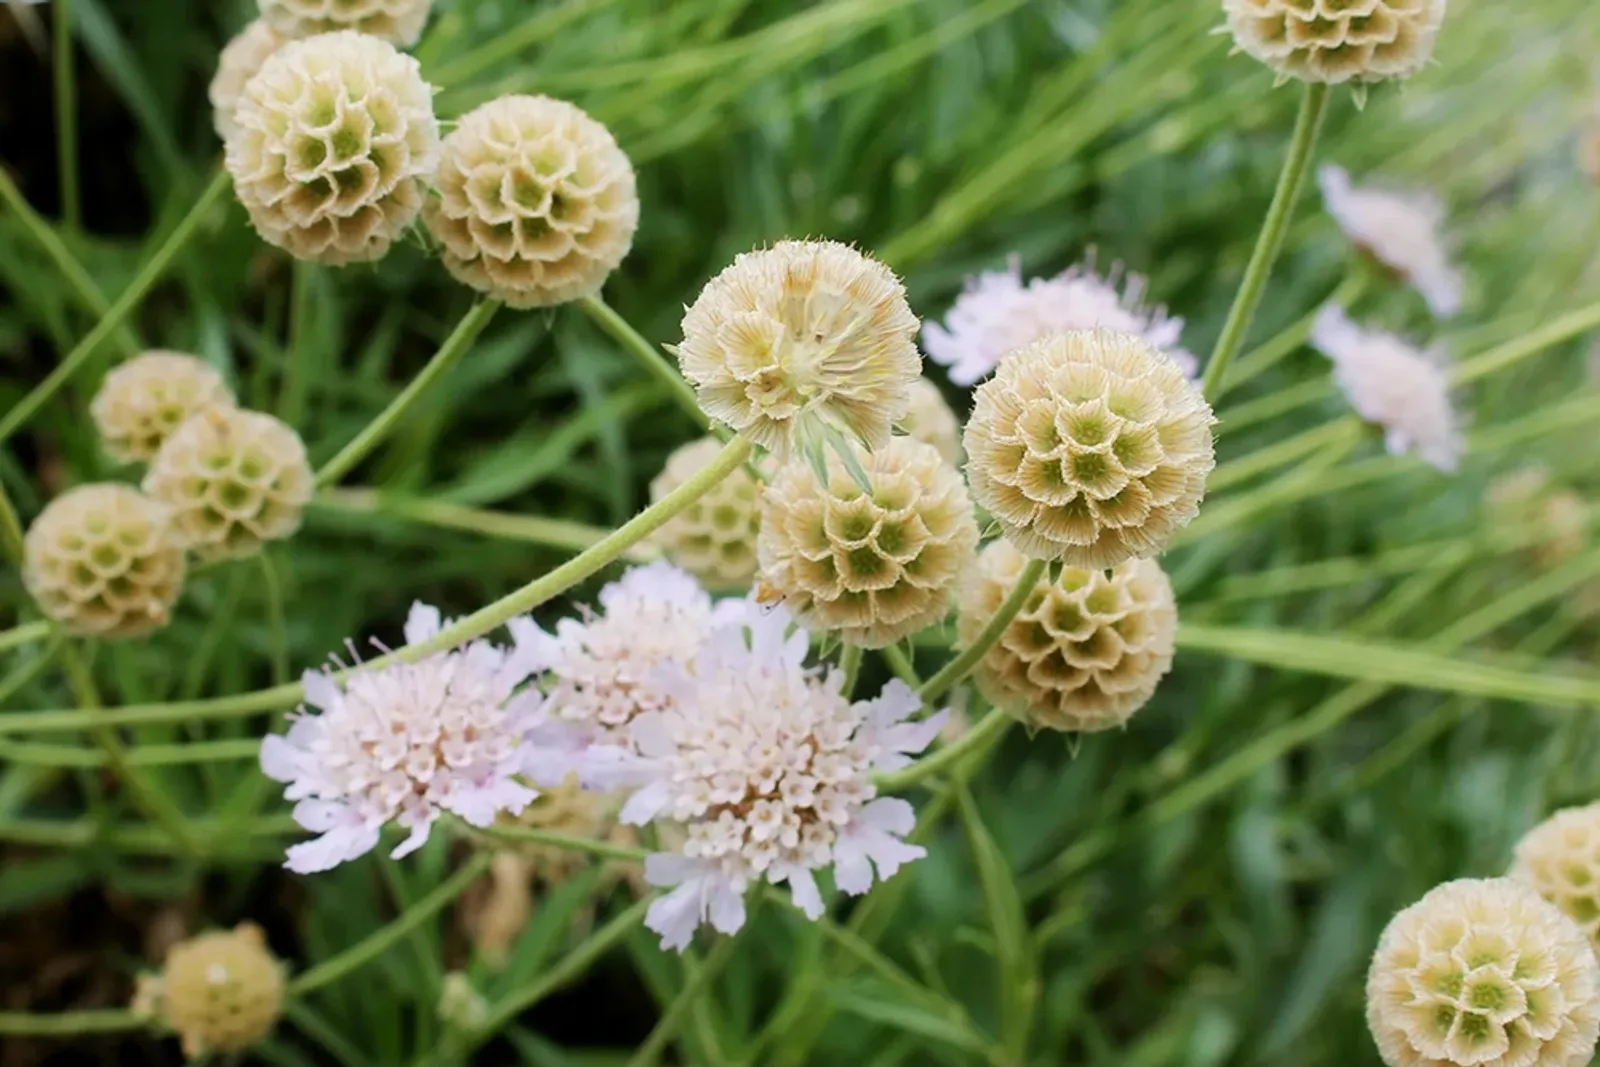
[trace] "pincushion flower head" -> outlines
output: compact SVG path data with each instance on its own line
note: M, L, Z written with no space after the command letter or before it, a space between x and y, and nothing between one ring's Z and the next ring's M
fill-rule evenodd
M1580 926L1593 944L1600 944L1600 803L1559 810L1526 833L1516 845L1510 876L1526 882Z
M745 921L744 892L757 882L787 883L795 904L810 918L819 918L825 907L814 873L830 866L839 889L857 894L925 853L902 839L914 827L914 811L904 799L877 797L871 774L903 767L932 741L945 716L912 721L923 705L915 693L897 679L873 699L853 702L843 694L843 673L806 668L809 634L794 628L785 609L764 610L751 603L743 616L717 628L690 662L666 667L662 683L674 699L668 707L640 715L630 726L642 784L623 807L622 821L639 825L654 820L683 832L681 848L653 854L646 860L646 880L671 890L650 905L645 925L661 935L663 947L683 949L704 922L725 934L739 930Z
M1387 451L1396 454L1413 451L1442 472L1453 472L1458 466L1462 444L1441 351L1422 352L1395 335L1358 326L1336 305L1327 305L1316 315L1310 343L1333 362L1335 379L1359 416L1383 429Z
M1445 218L1444 205L1430 194L1357 187L1343 168L1329 164L1319 170L1318 179L1327 209L1358 250L1417 289L1437 317L1450 318L1462 309L1464 282L1440 236Z
M132 1009L135 1015L159 1019L177 1033L186 1057L198 1058L215 1053L235 1053L250 1048L269 1033L283 1012L286 984L283 966L269 950L262 930L253 923L243 923L230 931L211 931L179 942L170 947L159 975L141 976Z
M663 526L652 538L671 560L714 590L748 589L757 572L756 544L759 521L758 499L761 484L745 467L734 470ZM705 436L680 447L670 455L664 468L649 485L652 503L661 500L708 466L721 452L723 445L716 437Z
M944 323L929 322L923 327L922 340L930 358L948 367L952 383L971 386L989 375L1006 355L1057 333L1104 328L1137 335L1175 360L1190 377L1197 369L1194 357L1179 346L1184 320L1167 315L1164 308L1145 304L1146 279L1136 274L1124 274L1116 266L1104 278L1086 264L1073 267L1052 278L1034 278L1024 284L1018 261L1014 257L1006 271L985 272L967 280L966 288L947 314Z
M897 427L911 438L932 445L950 466L959 466L961 459L961 424L936 384L923 376L912 383L909 408Z
M246 85L233 110L225 157L236 193L262 238L299 258L335 265L379 259L416 219L438 162L439 132L432 108L432 93L417 62L380 39L350 30L294 40L273 53Z
M218 371L202 360L187 354L151 349L110 370L90 404L90 413L107 454L120 462L144 462L155 456L161 444L189 417L209 407L232 407L235 399Z
M830 241L781 241L767 249L742 254L707 284L682 321L684 338L676 353L684 376L696 389L703 411L785 460L794 452L820 457L824 442L845 450L858 441L870 450L883 446L909 407L911 386L920 375L921 358L914 341L919 322L909 308L903 286L888 267L843 244Z
M1278 72L1280 81L1288 78L1329 84L1364 83L1407 78L1421 71L1430 61L1448 0L1222 0L1228 27L1240 49Z
M352 30L408 48L419 40L434 0L258 0L262 19L285 37L297 38L339 30Z
M218 68L208 88L208 97L213 109L213 123L218 136L226 140L236 127L233 116L246 84L258 73L265 61L290 39L259 18L251 23L225 45L219 57Z
M538 794L518 778L525 773L540 782L560 779L553 769L566 758L576 771L576 747L564 731L544 721L537 692L515 692L530 673L521 657L479 640L459 649L350 673L342 682L325 673L307 672L303 678L307 702L321 713L301 709L286 736L270 735L263 741L260 762L266 776L288 784L284 796L295 803L294 816L301 826L322 836L289 848L287 866L300 874L325 870L372 850L384 826L392 823L411 832L390 854L400 858L425 844L434 820L448 812L475 826L489 826L500 812L520 813ZM436 637L443 625L438 610L419 603L413 605L404 630L408 646Z
M1214 462L1211 407L1177 364L1137 335L1098 330L1054 335L1010 355L976 392L964 439L972 496L994 519L1011 542L1026 555L1087 568L1108 568L1129 558L1159 555L1175 532L1195 516Z
M1440 885L1394 917L1381 936L1367 979L1367 1023L1385 1063L1393 1067L1583 1067L1591 1061L1600 1029L1600 966L1583 931L1527 884L1507 878L1457 880Z

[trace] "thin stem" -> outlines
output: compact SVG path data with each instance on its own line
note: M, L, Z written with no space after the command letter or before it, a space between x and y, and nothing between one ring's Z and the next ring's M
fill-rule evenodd
M1048 566L1048 560L1030 560L1019 577L1016 585L974 641L921 686L918 692L926 702L933 702L968 675L995 644L1026 602Z
M1358 267L1338 286L1318 308L1284 329L1272 338L1237 359L1227 375L1226 387L1230 389L1246 384L1291 354L1309 339L1317 314L1321 306L1330 304L1347 307L1359 298L1369 284L1370 274Z
M903 648L897 644L885 647L879 651L895 676L914 689L919 688L922 684L911 659Z
M442 92L463 88L484 71L505 60L514 58L557 33L568 25L610 4L616 0L570 0L563 4L542 11L503 33L442 65L430 78L433 83L445 87Z
M255 760L261 749L260 739L250 738L168 744L142 744L126 752L126 765L132 767L145 767L201 764L226 760ZM93 768L106 766L110 762L105 751L81 746L0 741L0 757L9 763L35 766Z
M845 679L843 693L848 697L853 693L855 686L862 658L862 650L860 646L846 644L840 654L838 667L844 674Z
M597 295L579 298L578 304L597 325L632 354L644 370L667 388L674 400L701 429L707 429L711 424L700 406L695 391L669 362L661 351L638 333L628 322Z
M5 488L3 479L0 479L0 552L11 562L21 564L25 550L25 536L17 515Z
M472 307L423 369L378 416L317 473L316 483L319 488L333 485L371 453L383 439L392 432L428 389L467 351L501 306L498 301L481 300Z
M282 420L292 426L300 424L304 410L307 386L307 374L310 349L307 341L316 265L296 258L291 266L291 291L284 353L285 367L281 381L277 413Z
M1206 368L1202 382L1202 393L1214 405L1222 395L1229 363L1244 340L1283 242L1306 173L1309 167L1328 101L1328 85L1310 82L1306 87L1283 169L1260 234L1226 322Z
M100 1033L139 1029L146 1025L146 1020L125 1009L103 1009L41 1014L14 1012L0 1012L0 1034L15 1036L74 1036L87 1033Z
M0 680L0 705L4 704L14 694L30 683L53 661L64 639L60 632L54 632L46 645L34 658L19 663Z
M292 996L302 996L332 983L372 961L458 897L472 882L488 871L492 858L491 853L483 852L476 855L452 876L387 924L355 944L313 968L298 975L288 983L287 991Z
M199 225L229 186L227 171L219 170L190 210L164 242L145 262L139 273L88 335L74 347L51 373L0 419L0 442L7 440L82 367L108 336L119 328L150 289L161 277L179 252L186 246L197 230Z
M877 782L879 789L885 792L898 792L929 778L952 771L971 753L982 751L1005 733L1015 720L1000 709L995 708L957 740L940 748L933 754L918 760L897 773L881 776Z
M52 628L49 622L41 620L16 626L4 631L0 631L0 652L48 638Z
M257 556L261 574L263 594L266 604L271 674L275 687L287 684L290 673L289 651L283 604L282 584L276 567L269 553L264 551Z
M738 942L733 936L723 936L718 940L703 963L693 969L688 979L646 1039L627 1062L626 1067L652 1067L697 1000L728 963Z
M62 219L70 231L81 228L81 201L79 189L77 138L77 111L75 102L72 24L72 0L55 0L53 28L54 57L53 61L58 157Z
M608 841L527 827L496 824L488 827L463 827L463 831L500 841L534 843L586 853L598 857L633 862L642 862L650 853L644 849L620 845Z
M0 840L39 847L80 848L93 844L138 854L172 855L176 848L157 826L141 823L107 826L91 817L71 821L58 819L0 819ZM259 818L245 823L197 820L193 825L202 838L213 840L224 830L230 835L221 842L226 845L245 844L257 838L274 838L300 833L300 829L289 815L273 815ZM211 849L213 854L235 850ZM279 845L272 843L273 852L279 851Z

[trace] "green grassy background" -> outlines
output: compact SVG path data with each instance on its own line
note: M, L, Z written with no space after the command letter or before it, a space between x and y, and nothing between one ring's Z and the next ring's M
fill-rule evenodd
M1531 676L1593 679L1594 627L1567 591L1600 569L1594 550L1551 578L1490 543L1481 524L1482 489L1498 474L1537 461L1582 491L1592 486L1599 398L1579 337L1463 388L1473 450L1456 478L1383 456L1375 440L1336 452L1337 430L1215 489L1191 536L1165 559L1196 637L1151 705L1125 733L1069 744L1015 732L972 785L989 839L944 818L927 859L874 896L888 969L821 978L838 948L791 914L769 908L739 944L711 1007L695 1013L680 1063L981 1064L961 1034L996 1025L996 958L1038 964L1030 1064L1341 1067L1377 1062L1361 1019L1365 960L1384 920L1440 879L1502 871L1516 836L1554 806L1595 799L1600 736L1586 710L1446 694L1460 679L1384 690L1368 647L1348 647L1308 674L1229 658L1231 628L1331 636L1404 650L1466 638L1471 659ZM877 252L904 274L918 314L940 317L966 275L1019 256L1028 274L1060 270L1090 253L1150 276L1153 295L1190 320L1185 343L1203 353L1220 327L1271 193L1298 95L1211 32L1222 18L1210 0L458 0L444 1L419 51L446 118L506 90L567 96L609 124L639 169L643 216L633 252L606 297L651 340L675 341L682 307L735 253L784 236L829 235ZM1404 90L1377 89L1362 112L1337 92L1318 158L1438 191L1471 279L1466 314L1437 328L1414 293L1372 285L1357 314L1470 357L1600 300L1600 194L1573 161L1576 134L1594 105L1600 14L1589 0L1453 0L1435 66ZM285 414L318 462L328 459L417 372L471 302L415 240L375 266L309 271L301 344L286 350L291 263L256 239L232 204L211 214L121 334L0 453L0 480L26 523L61 488L119 472L99 453L84 411L104 369L138 345L195 351L224 369L247 404ZM437 884L457 862L442 840L402 866L366 859L332 875L291 881L273 869L282 838L239 836L199 866L165 856L151 834L100 835L137 818L111 783L11 757L0 778L0 923L64 927L0 969L9 1008L43 1010L112 1004L155 915L177 914L191 926L257 917L297 968L325 959ZM664 392L576 312L503 314L394 438L346 481L400 497L613 526L635 513L667 452L693 433ZM249 5L198 0L72 0L81 226L63 208L48 63L0 8L0 160L104 293L115 297L194 201L220 156L203 93L221 45ZM98 648L92 669L110 704L239 693L319 662L348 636L393 639L412 599L470 610L545 572L566 551L324 504L270 558L195 575L170 627L147 641ZM434 1014L442 958L462 958L448 923L423 928L371 967L309 999L260 1055L280 1064L411 1062L442 1039ZM582 982L486 1048L477 1063L619 1064L690 974L641 930ZM25 395L94 323L13 209L0 212L0 411ZM1220 408L1224 464L1332 423L1347 413L1318 356L1288 343ZM1308 190L1246 351L1314 310L1352 271L1347 246ZM230 830L280 811L246 760L155 772L189 814ZM490 999L537 980L576 936L567 925L589 890L582 882L552 897L501 977L479 976ZM258 719L139 728L138 745L259 736ZM74 706L60 672L42 669L5 700L6 713ZM175 1062L174 1048L120 1036L78 1046L112 1062ZM1464 635L1450 627L1539 583L1558 595ZM38 969L70 949L113 978L48 984ZM32 618L16 571L0 572L0 627ZM1019 901L1011 945L982 859ZM41 646L0 651L0 673L27 670ZM287 658L275 664L274 592L285 606ZM1297 565L1341 559L1310 589Z

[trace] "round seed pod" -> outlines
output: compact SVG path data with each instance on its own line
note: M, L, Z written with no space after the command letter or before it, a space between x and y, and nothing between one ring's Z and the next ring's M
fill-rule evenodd
M299 38L339 30L352 30L381 39L401 47L410 47L419 40L434 0L257 0L262 19L286 38Z
M436 182L439 196L429 198L424 213L425 224L440 244L442 262L458 280L515 308L551 306L594 295L629 253L640 215L634 170L608 129L573 104L543 96L515 95L495 99L464 115L445 140Z
M44 613L75 634L109 637L139 636L165 625L182 586L186 566L182 550L174 534L168 509L129 486L104 483L79 486L53 499L28 528L24 543L23 583Z
M233 406L234 398L217 369L191 355L153 349L111 369L92 401L89 409L107 455L121 462L147 462L175 429L195 413L212 406Z
M208 96L213 108L214 127L219 137L225 141L236 127L233 116L245 86L259 71L267 59L289 40L264 20L258 18L229 41L220 54L218 68L209 86Z
M378 38L343 30L290 42L268 57L257 74L247 82L233 112L233 126L226 139L226 162L237 194L260 237L302 259L336 265L380 259L416 219L439 158L439 130L432 109L432 93L417 62Z
M918 378L911 385L909 409L899 422L899 428L912 438L933 445L945 460L953 466L959 466L961 455L961 428L956 416L936 385L925 378Z
M778 470L762 494L758 552L764 595L781 597L807 628L837 631L846 642L868 648L882 648L946 618L955 587L972 559L979 537L972 505L958 471L943 460L934 446L900 436L863 458L872 490L864 493L836 455L830 455L826 486L807 462L792 462Z
M150 464L143 486L145 492L171 509L173 528L183 545L206 559L254 555L264 542L288 538L299 528L303 509L313 495L314 477L299 436L289 427L270 415L238 409L210 408L189 419L168 438Z
M1510 542L1515 540L1528 547L1534 563L1541 568L1553 568L1581 553L1589 544L1590 510L1582 498L1570 490L1553 485L1548 470L1530 465L1497 479L1485 493L1485 522L1492 532ZM1530 525L1537 536L1530 543L1527 538Z
M743 468L728 475L704 495L664 525L652 538L674 563L695 576L706 587L719 590L747 588L757 573L756 543L759 526L759 482ZM685 445L673 452L660 474L650 483L651 502L657 502L705 468L721 451L722 443L708 436Z
M1600 803L1560 810L1527 832L1516 845L1510 876L1529 884L1581 927L1592 943L1600 944Z
M1369 1026L1384 1062L1391 1067L1583 1067L1590 1062L1600 1030L1600 966L1583 931L1531 887L1512 878L1454 880L1437 886L1416 903L1398 913L1383 932L1367 977L1367 1013Z
M1065 566L1054 582L1042 578L1019 613L980 662L975 673L979 690L990 702L1035 729L1044 728L1070 732L1096 732L1123 726L1148 701L1172 665L1177 625L1176 603L1169 579L1155 561L1127 560L1106 571ZM963 644L974 640L1013 589L1029 560L1008 541L998 540L985 547L961 594L958 629Z
M270 1032L283 1011L285 983L282 967L268 948L259 926L246 922L229 931L210 931L172 946L158 979L144 981L139 1000L142 1008L160 1018L178 1034L185 1054L190 1057L247 1050Z
M964 438L973 497L989 512L1018 549L1034 558L1059 559L1073 567L1106 568L1133 557L1159 555L1175 532L1197 515L1207 476L1214 465L1211 408L1178 364L1135 335L1097 329L1055 335L1013 353L1000 362L995 375L977 389Z
M1281 78L1335 84L1350 82L1364 83L1407 78L1421 71L1429 61L1446 11L1446 0L1222 0L1228 26L1239 48L1277 72Z

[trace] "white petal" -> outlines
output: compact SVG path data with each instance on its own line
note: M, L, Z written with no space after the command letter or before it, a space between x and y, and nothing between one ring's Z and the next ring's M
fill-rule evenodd
M736 934L746 922L746 907L743 892L726 879L717 875L707 875L707 881L711 883L711 894L709 914L712 927L725 935Z
M442 618L439 609L419 601L412 604L404 628L404 635L407 646L419 644L437 635L441 629Z
M355 810L342 802L316 799L305 799L296 804L292 815L299 825L310 831L319 833L329 831L341 826L349 827L359 825L361 821Z
M662 936L661 947L681 952L692 942L694 932L702 920L703 908L700 882L686 884L652 902L645 916L645 926Z
M867 859L858 834L845 833L839 836L834 843L833 852L835 882L840 890L851 895L860 895L872 887L872 869Z
M519 815L539 794L507 778L499 778L482 787L464 787L456 790L441 806L478 828L492 825L501 810Z
M323 671L305 671L301 680L307 703L324 711L334 711L342 704L342 692L336 682Z
M820 918L825 912L825 907L814 877L809 870L795 866L785 871L785 879L789 884L793 902L808 918L814 921Z
M667 783L659 780L650 783L630 796L619 814L618 821L625 825L644 825L656 817L669 802L671 794Z
M433 818L431 814L414 825L409 836L391 851L390 858L398 860L410 854L423 846L429 838Z
M651 853L645 858L644 873L646 882L652 886L663 887L679 885L687 880L699 878L705 872L705 863L701 860L687 857L677 853Z
M269 734L263 738L259 758L262 773L268 778L281 782L289 782L299 777L302 751L290 744L286 738L275 734Z
M635 717L629 725L629 739L641 755L650 758L661 758L674 754L677 749L666 716L659 712L646 712Z
M378 843L379 833L377 828L358 825L332 830L318 838L290 847L287 852L285 867L295 873L306 874L321 872L358 857L371 850Z

